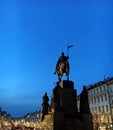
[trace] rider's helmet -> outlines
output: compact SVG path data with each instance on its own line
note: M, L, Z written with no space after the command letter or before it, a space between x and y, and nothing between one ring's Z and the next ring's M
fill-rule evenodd
M64 52L62 52L62 56L64 56Z

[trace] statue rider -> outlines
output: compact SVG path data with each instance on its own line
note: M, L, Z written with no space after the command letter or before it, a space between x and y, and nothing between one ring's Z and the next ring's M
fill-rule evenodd
M69 70L69 63L68 62L69 56L65 56L63 51L61 54L61 55L58 60L56 66L54 74L58 73L58 71L60 68L60 63L64 63L66 66L67 68L68 66L68 72ZM64 74L66 72L66 68L64 68L63 71Z

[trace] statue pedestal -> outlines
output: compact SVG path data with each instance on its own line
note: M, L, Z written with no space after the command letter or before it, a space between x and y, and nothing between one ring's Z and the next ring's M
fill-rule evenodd
M90 114L89 114L83 113L85 114L81 114L82 118L82 124L84 129L82 130L93 130L93 124L92 119L93 121L92 116L91 112Z
M92 118L91 114L86 114L88 113L83 114L79 112L78 113L77 104L77 97L76 90L74 88L74 83L72 81L64 80L65 81L58 82L56 87L53 90L53 106L54 110L53 117L53 130L93 130L92 123Z
M59 82L59 84L61 88L74 89L74 82L72 81L66 80L62 80L64 81Z
M65 80L59 83L60 88L59 86L59 92L60 102L62 109L66 116L67 115L74 115L77 111L77 101L76 96L77 98L76 90L74 88L74 83L71 81L65 81Z
M65 129L64 125L65 127L64 118L64 113L62 112L55 112L53 118L53 130L64 130Z
M74 88L74 83L72 81L64 80L65 81L58 82L57 85L53 90L53 102L54 110L55 112L59 112L63 111L65 115L74 115L77 111L77 98L76 100L77 96L76 91Z

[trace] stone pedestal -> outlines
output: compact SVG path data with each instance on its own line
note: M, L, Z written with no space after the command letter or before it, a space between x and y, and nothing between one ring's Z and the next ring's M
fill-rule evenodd
M72 81L68 81L64 80L65 81L58 82L56 87L54 88L53 93L53 106L54 110L53 117L53 130L93 130L92 123L92 117L90 113L82 113L78 112L77 105L77 97L76 90L74 88L74 83Z
M53 118L53 130L64 130L65 128L64 115L64 113L62 112L55 112Z
M67 115L73 115L78 111L77 108L77 101L76 96L77 98L76 90L74 88L74 83L71 81L63 81L58 84L60 85L59 92L60 102L62 109L66 116Z
M59 82L59 84L61 88L74 89L74 82L72 81L66 80L62 80L64 81Z
M88 114L84 113L86 114L82 113L81 116L82 120L83 130L93 130L93 124L92 120L94 120L92 118L92 114L90 114L92 113Z
M57 85L53 90L53 104L54 110L55 112L59 112L63 111L65 115L73 115L78 111L77 108L77 98L76 100L77 96L76 91L74 88L74 83L72 81L68 81L64 80L65 81L58 82Z

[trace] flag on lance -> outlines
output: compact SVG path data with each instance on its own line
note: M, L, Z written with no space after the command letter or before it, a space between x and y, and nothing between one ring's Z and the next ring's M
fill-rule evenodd
M73 47L73 45L67 45L67 57L68 55L69 48Z
M72 45L68 45L67 47L68 49L74 46Z

